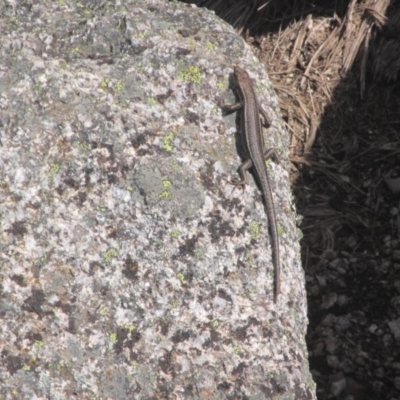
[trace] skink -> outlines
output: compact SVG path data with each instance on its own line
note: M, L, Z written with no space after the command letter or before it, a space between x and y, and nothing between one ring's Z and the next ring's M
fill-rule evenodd
M247 158L240 166L238 170L241 179L236 183L243 185L247 183L247 180L245 172L252 167L259 182L265 202L266 212L268 218L272 242L273 261L275 276L274 301L277 301L280 290L280 264L279 243L276 216L272 195L271 186L265 163L265 159L272 159L275 163L279 163L279 159L275 149L271 148L264 153L264 144L260 114L261 114L264 120L262 124L266 127L270 126L268 115L260 105L255 94L251 80L247 72L239 66L234 66L234 75L237 85L240 102L234 105L228 106L224 105L223 108L228 111L233 111L242 110L241 127L241 135Z

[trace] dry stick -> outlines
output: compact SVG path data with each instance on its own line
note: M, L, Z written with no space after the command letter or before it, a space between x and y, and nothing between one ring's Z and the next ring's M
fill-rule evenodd
M318 74L321 75L321 78L317 80L318 79L314 78L319 85L317 89L317 93L320 94L319 90L320 91L322 92L321 98L322 96L322 98L319 104L322 108L323 104L323 97L325 96L327 102L331 102L332 96L331 88L336 86L336 85L338 81L331 81L324 79L325 77L321 73L317 71ZM319 108L319 113L321 113L321 111Z
M322 86L323 84L323 83L322 79L318 77L314 77L310 75L303 73L303 75L309 79L311 81L313 81L318 84ZM317 70L316 72L318 72Z
M262 5L263 6L258 7L257 11L260 11L272 1L270 0L267 1L267 2Z
M310 87L310 85L308 85L308 91L310 98L311 103L313 111L313 114L311 115L316 115L316 111L314 103L313 98Z
M326 97L329 101L330 102L331 102L332 94L331 90L330 92L330 87L326 85L321 87L323 88L322 89Z
M312 108L313 108L313 113L311 116L309 137L308 137L304 147L304 152L307 153L311 148L315 140L316 136L317 129L319 125L319 118L314 117L317 115L314 104L313 99L310 88L309 89L308 91L310 96Z
M295 156L289 155L289 159L292 164L300 164L305 165L309 167L312 165L310 163L305 157L301 156ZM295 145L288 146L290 147L294 147L297 145L293 144ZM295 170L298 171L298 169Z
M307 30L307 27L311 19L311 14L309 14L302 24L300 26L298 32L297 37L293 45L293 48L291 54L291 58L289 61L288 66L289 68L294 66L299 58L300 58L300 50L303 45Z
M348 40L346 40L348 37L350 33L350 29L352 28L351 24L353 21L353 11L357 0L352 0L348 7L343 23L343 27L344 31L343 33L342 40L344 41L343 58L343 68L346 72L346 61L344 61L348 59L350 50L348 49L352 46L352 41Z
M269 76L274 75L286 75L296 72L297 70L298 69L294 68L290 70L280 71L274 71L272 72L268 71L268 74Z
M309 63L305 72L305 74L309 75L310 74L310 70L312 66L314 61L317 59L324 48L332 39L336 34L336 28L335 30L331 32L331 33L325 41L318 49L314 54ZM300 86L303 90L306 78L303 73L303 76L300 83Z
M318 32L321 27L325 27L324 26L326 23L326 19L324 18L315 26L310 31L310 33L305 43L305 44L309 44L307 43L311 42L315 35L317 35ZM318 40L318 38L315 39Z
M280 26L279 28L278 39L276 42L274 49L270 58L270 59L274 59L275 53L278 48L279 42L280 40L279 39L282 37L281 32L282 27ZM283 38L282 39L283 41Z
M337 20L341 22L340 23L338 27L336 28L336 32L338 32L338 34L336 38L337 46L333 43L330 49L327 50L329 50L325 64L326 68L325 68L324 72L329 68L331 67L332 61L333 59L334 61L336 54L344 47L341 45L339 45L340 41L341 41L340 36L340 32L342 32L344 28L345 21L345 17L342 21L337 16Z
M343 60L344 58L343 68L346 73L352 66L359 49L362 43L368 34L368 32L374 24L375 21L378 25L382 23L385 19L383 15L389 4L391 0L381 0L377 3L375 3L375 0L371 0L371 6L368 4L365 8L369 13L369 15L373 18L372 22L365 20L362 21L361 26L359 30L355 40L350 43L349 41L350 46L345 46L344 55ZM348 25L346 28L346 35L348 30Z
M332 49L336 50L337 46L335 46L335 42L338 42L338 38L339 34L337 34L333 40L332 38L332 43L329 43L329 46L325 46L324 51L325 49L328 57L328 53L332 53ZM306 44L310 42L313 38L313 37L324 23L325 23L325 20L322 20L312 31L306 41ZM341 27L336 27L332 33L334 32L339 33ZM324 52L320 53L320 57L324 57ZM329 65L331 63L326 62L325 65Z
M365 6L365 10L371 17L372 18L379 29L382 29L385 24L387 23L387 19L385 15L384 14L389 3L383 4L385 3L381 2L379 3L374 5L370 7L369 5ZM381 6L381 9L379 9L379 6Z
M363 21L357 35L355 39L352 43L349 50L348 49L347 55L344 59L344 64L343 68L346 73L352 66L362 42L363 42L364 39L369 28L366 21Z
M279 60L279 61L282 65L284 61L281 59L286 57L286 51L288 51L289 53L290 46L287 46L287 47L281 50L281 56ZM287 38L290 34L289 29L288 29L282 34L284 35L280 35L280 40L284 41L286 37L286 39L288 43L292 42ZM298 71L294 67L294 65L288 65L288 67L287 71L292 71L292 67L294 72ZM280 43L276 43L276 48L278 48ZM281 27L279 27L279 32L281 32ZM290 64L290 61L287 63Z
M307 120L309 119L309 114L307 109L304 105L299 99L299 97L295 95L297 94L291 92L289 88L283 87L285 86L274 85L274 89L277 91L279 90L282 92L286 93L289 97L293 97L293 98L297 103L305 116L306 120L301 120L300 117L297 117L299 121L303 123L306 126L308 126Z
M346 38L349 32L348 33L350 23L353 21L353 11L357 0L352 0L348 7L348 10L347 10L344 22L345 30L343 37Z
M306 66L302 60L299 54L296 59L297 63L300 68L300 69L305 70L306 70Z
M340 38L338 37L336 37L337 45L332 45L331 50L330 48L330 53L327 58L326 60L324 72L326 72L328 68L330 68L333 60L335 59L338 52L343 49L343 45L341 44L340 43ZM338 32L340 32L342 28L342 24L338 29Z
M304 146L304 153L308 153L312 146L314 142L316 137L316 133L319 125L320 119L313 116L311 117L310 126L310 133L308 138Z

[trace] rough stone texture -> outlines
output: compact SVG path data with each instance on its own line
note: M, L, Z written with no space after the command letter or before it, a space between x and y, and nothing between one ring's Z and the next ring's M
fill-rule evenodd
M288 183L287 136L280 118L276 97L262 69L240 37L208 11L182 4L152 0L123 1L0 1L1 56L0 61L0 319L0 396L4 399L313 399L315 390L309 371L304 337L307 323L303 272L300 264L297 232ZM228 78L235 63L247 68L255 81L259 97L274 123L266 138L268 144L278 149L284 162L270 165L279 224L282 265L282 294L277 305L273 301L273 273L269 235L261 195L253 182L243 190L230 184L241 159L236 116L222 116L215 97L235 101Z

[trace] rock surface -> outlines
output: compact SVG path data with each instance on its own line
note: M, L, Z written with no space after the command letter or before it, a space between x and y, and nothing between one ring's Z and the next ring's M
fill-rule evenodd
M260 98L272 120L266 143L278 149L284 161L289 143L279 115L276 97L263 71L239 36L210 12L182 4L158 0L114 1L14 1L0 3L1 50L0 69L0 318L0 393L2 398L35 399L314 399L315 388L309 373L305 337L307 321L303 271L301 267L296 226L287 179L288 162L270 166L279 225L282 266L282 293L277 304L273 302L273 274L269 231L261 196L254 182L243 190L230 183L240 162L240 144L235 116L222 116L215 97L235 101L228 79L236 63L249 70Z

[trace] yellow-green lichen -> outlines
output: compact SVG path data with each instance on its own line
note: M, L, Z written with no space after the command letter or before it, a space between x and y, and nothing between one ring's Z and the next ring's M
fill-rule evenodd
M214 51L215 47L215 46L212 42L208 41L205 44L206 48L211 51Z
M180 304L181 303L177 300L176 300L172 302L171 305L172 308L177 308Z
M174 135L172 132L163 137L163 147L166 151L171 152L173 149L173 145Z
M122 83L120 82L122 81L118 81L114 86L115 90L117 91L121 91L123 87Z
M160 193L159 198L162 199L166 200L170 198L171 194L172 193L168 190L164 190L164 191Z
M55 163L53 164L52 164L50 169L52 173L58 173L60 170L60 165Z
M111 248L104 253L103 254L103 258L107 264L110 264L113 258L117 256L118 254L116 250L117 249Z
M217 328L219 324L219 321L217 320L213 320L211 324L213 328Z
M177 276L178 279L180 280L181 284L186 284L185 277L183 273L178 273Z
M29 371L31 369L29 365L25 364L22 366L22 370L25 371Z
M226 83L224 82L217 82L217 85L216 85L218 89L223 90L225 90L226 86Z
M135 325L131 324L127 324L123 326L125 327L124 328L130 333L131 333L136 330L136 329Z
M109 338L111 342L111 343L116 344L118 342L117 335L116 333L111 333L109 337Z
M107 212L108 210L109 209L105 206L97 206L94 208L98 211L103 212Z
M200 83L202 79L202 74L201 76L200 69L196 66L193 66L189 67L185 70L179 72L178 75L179 78L186 81L196 83Z
M167 189L171 188L172 185L171 181L167 180L163 180L162 183L164 188Z
M108 88L109 80L110 79L103 79L100 83L100 87L103 89L107 89Z
M172 229L174 230L171 230L170 235L173 239L175 239L179 237L180 235L180 231L176 229Z
M104 316L108 314L109 312L109 307L105 306L104 305L101 309L100 307L99 314L102 316Z
M81 51L79 47L77 46L75 47L70 50L68 51L73 54L77 54Z
M258 222L254 221L252 221L250 225L250 234L252 238L256 238L259 235L260 229Z
M265 160L265 164L267 168L268 169L270 169L268 170L272 169L271 167L271 163L275 161L271 159L267 159ZM279 154L278 152L278 156L279 158Z
M277 224L277 228L278 236L280 236L284 233L284 229L282 225L278 222Z
M240 354L242 351L240 347L236 345L235 344L234 349L235 354Z
M172 183L168 180L164 180L163 182L162 180L162 184L165 190L163 190L159 196L160 199L165 199L165 200L170 198L171 197L171 193L170 188L172 187Z
M196 44L196 42L194 38L189 38L191 37L187 38L186 42L190 47L194 47Z

